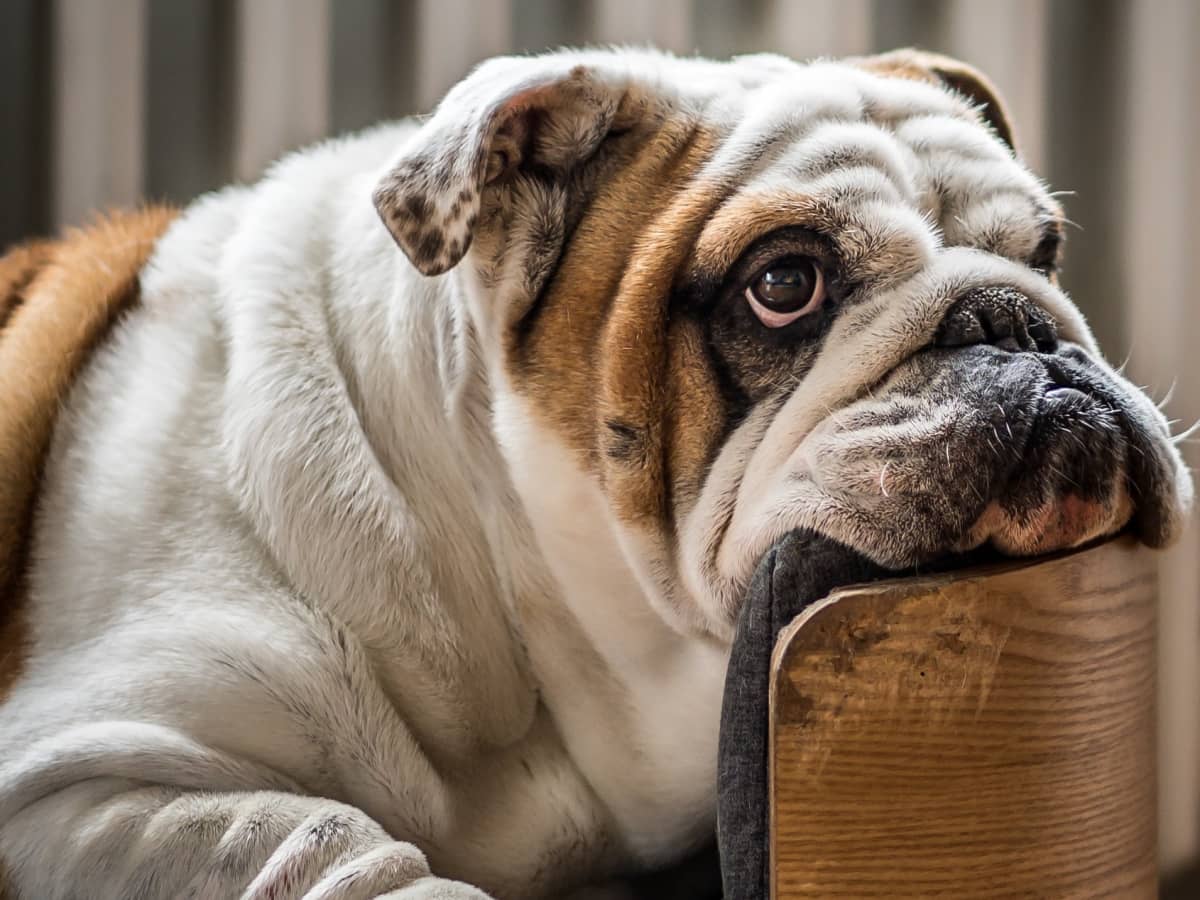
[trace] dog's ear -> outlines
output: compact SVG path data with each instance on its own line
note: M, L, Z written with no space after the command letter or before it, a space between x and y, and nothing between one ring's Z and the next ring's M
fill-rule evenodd
M997 88L982 72L967 64L948 56L914 49L902 49L882 54L854 59L855 63L876 73L941 84L957 92L976 105L985 121L993 128L998 136L1015 152L1016 144L1014 128L1006 106Z
M547 178L568 174L571 168L594 153L610 128L618 126L623 89L616 79L570 59L507 58L486 61L446 95L434 114L408 142L374 191L374 202L382 220L411 262L425 275L438 275L458 264L471 244L485 189L502 184L520 170Z

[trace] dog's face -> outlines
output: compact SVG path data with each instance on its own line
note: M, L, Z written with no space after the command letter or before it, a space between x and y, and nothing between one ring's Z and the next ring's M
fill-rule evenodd
M1144 396L1102 363L1085 323L1054 282L1062 223L1057 203L1017 159L1001 103L980 75L952 61L908 52L862 60L802 65L767 55L719 63L629 52L594 52L491 61L454 89L383 179L375 196L383 220L416 267L433 276L459 265L467 306L502 395L496 416L524 418L523 431L571 454L573 468L603 495L606 523L661 612L675 624L727 637L755 561L777 538L795 527L815 528L895 567L988 542L1009 553L1034 553L1081 543L1134 522L1144 541L1159 546L1173 537L1192 492L1162 416ZM509 453L514 469L539 466L538 453ZM536 470L516 482L537 484Z

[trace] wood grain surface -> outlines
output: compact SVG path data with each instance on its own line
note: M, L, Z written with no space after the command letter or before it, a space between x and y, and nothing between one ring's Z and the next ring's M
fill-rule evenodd
M1154 897L1156 893L1155 744L1155 556L1126 538L1083 551L1041 561L843 589L806 611L781 634L774 656L771 689L772 889L774 898L913 897Z

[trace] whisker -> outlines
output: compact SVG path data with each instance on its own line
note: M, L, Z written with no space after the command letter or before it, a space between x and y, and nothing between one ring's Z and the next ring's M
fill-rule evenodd
M1172 443L1177 444L1186 441L1200 431L1200 419L1192 425L1179 434L1170 437Z
M1174 395L1178 383L1178 379L1174 378L1171 384L1163 398L1155 404L1159 411L1163 411L1164 407L1170 402Z
M1132 343L1123 361L1115 370L1117 374L1124 375L1126 368L1131 360L1133 352Z
M995 405L998 410L999 411L1010 440L1014 438L1011 427L1007 419L1006 412L1001 404L997 403Z

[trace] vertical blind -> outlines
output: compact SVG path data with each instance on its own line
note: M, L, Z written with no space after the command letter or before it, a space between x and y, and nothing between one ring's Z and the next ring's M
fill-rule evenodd
M181 202L228 181L251 179L279 153L327 134L358 128L376 120L429 110L446 88L486 55L590 42L652 44L679 52L716 56L769 49L803 59L915 45L960 56L984 69L1003 90L1013 111L1025 157L1059 190L1072 222L1063 282L1090 319L1106 352L1160 399L1174 386L1167 409L1183 428L1200 417L1200 228L1200 4L1188 0L555 0L35 0L4 0L0 7L0 246L86 219L90 211L154 198ZM1166 870L1200 853L1200 534L1194 524L1182 545L1162 559L1160 718L1161 848ZM1193 467L1200 453L1188 444Z

